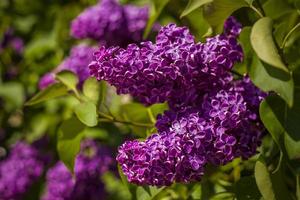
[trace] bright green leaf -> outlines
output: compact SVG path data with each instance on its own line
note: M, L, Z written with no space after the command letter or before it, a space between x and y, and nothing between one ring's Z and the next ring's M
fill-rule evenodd
M81 122L90 127L96 126L98 121L97 110L96 105L91 102L83 102L81 103L75 107L75 113L77 117Z
M287 68L283 62L279 54L276 46L273 39L272 33L273 23L272 19L268 17L264 17L257 21L254 25L252 29L250 38L251 44L254 50L260 59L266 63L276 68L281 71L288 73L290 73L289 72Z
M267 64L262 62L258 59L256 55L253 55L252 63L250 67L249 72L250 77L254 84L260 88L264 91L273 91L280 95L291 107L293 103L294 93L294 85L292 77L289 74L283 73L276 68L273 67Z
M214 0L189 0L189 1L186 7L182 13L180 17L182 18L183 17L187 15L195 10L200 7L208 3L210 3Z
M256 162L255 167L255 169L254 173L257 185L258 188L262 195L264 199L269 200L276 200L275 195L273 189L271 178L268 170L267 167L264 162L260 159Z
M144 39L148 37L149 33L150 33L153 26L153 25L161 13L164 8L168 3L171 0L153 0L152 3L149 19L143 35L143 37Z
M62 71L60 72L55 75L56 79L62 83L66 86L71 90L75 91L76 89L77 84L78 82L78 78L75 74L70 71Z
M204 16L208 22L213 28L215 32L220 33L222 32L224 23L227 18L235 11L243 7L247 7L250 5L244 0L213 0L213 2L204 6Z
M62 96L67 94L68 90L66 86L60 83L56 83L56 84L51 85L45 89L41 91L31 98L25 105L28 106L34 105L47 100L52 99L57 97Z
M63 122L58 132L57 150L59 155L60 161L61 159L71 172L74 168L74 164L76 156L80 150L80 144L81 140L83 137L83 131L85 127L76 117L73 117Z
M104 95L105 91L105 86L106 86L104 82L102 80L100 83L95 79L97 78L91 77L84 82L82 91L85 96L86 97L96 105L100 97L102 99ZM101 97L98 96L100 95Z

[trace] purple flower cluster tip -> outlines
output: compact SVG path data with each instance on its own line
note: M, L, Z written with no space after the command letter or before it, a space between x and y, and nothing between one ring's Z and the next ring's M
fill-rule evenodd
M169 24L161 29L157 35L155 43L149 42L143 42L138 45L134 44L129 45L126 49L115 47L106 48L102 46L94 55L94 60L89 66L91 75L96 77L99 80L105 80L117 88L118 94L130 94L138 99L143 103L147 105L168 101L172 104L177 104L177 101L184 102L188 100L193 101L195 97L190 92L195 89L204 94L210 88L218 85L222 85L230 80L230 75L228 71L232 68L234 63L242 60L243 55L241 47L238 44L236 38L228 38L222 35L207 39L207 43L195 43L194 38L186 27L178 27L174 24Z
M107 46L116 45L125 46L132 42L136 42L141 41L144 28L145 28L147 23L149 10L148 7L138 7L133 5L129 5L121 6L117 1L113 0L103 0L96 5L88 8L75 19L72 21L71 30L71 35L76 38L80 39L87 38L91 38L99 41L101 45L109 45Z

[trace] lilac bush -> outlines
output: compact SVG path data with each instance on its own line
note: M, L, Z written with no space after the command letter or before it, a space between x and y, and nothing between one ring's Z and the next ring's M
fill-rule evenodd
M74 171L74 178L71 173L63 163L59 161L55 166L48 170L46 179L47 182L46 187L46 191L42 199L45 200L58 200L62 199L67 200L80 200L84 199L89 200L96 200L100 198L104 198L105 194L104 186L101 180L101 175L105 172L112 166L113 160L108 149L99 146L95 141L89 140L85 140L82 144L80 153L76 156Z
M37 148L24 142L17 142L13 147L8 157L0 162L0 200L21 200L26 193L35 182L42 176L47 159L41 153Z
M81 45L74 46L71 50L69 57L65 58L65 60L55 69L53 71L46 74L40 79L39 84L39 89L43 89L56 82L55 78L55 74L64 70L70 71L76 74L79 80L79 86L83 85L82 84L89 76L88 64L92 61L93 53L96 49L95 47L91 47L84 44L79 44Z
M132 42L136 42L141 41L143 32L146 26L148 18L148 14L149 10L148 7L139 7L132 5L121 6L116 0L102 0L96 5L88 8L80 14L77 18L72 21L71 30L71 35L77 39L90 38L100 42L101 45L105 45L109 46L114 45L126 46L128 44Z

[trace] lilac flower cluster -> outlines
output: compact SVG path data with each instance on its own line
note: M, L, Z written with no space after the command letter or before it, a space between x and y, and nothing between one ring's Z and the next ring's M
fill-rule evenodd
M96 5L92 7L88 8L75 19L72 21L71 30L71 35L76 38L80 39L87 38L91 38L99 41L101 45L109 45L107 46L116 45L125 46L132 42L139 42L142 38L143 31L146 26L147 21L149 12L148 7L139 7L132 5L121 6L116 0L103 0Z
M242 49L238 44L236 38L228 38L222 35L207 39L207 43L195 43L194 38L186 27L178 27L174 24L169 24L161 29L156 39L156 43L146 42L142 42L139 46L135 44L128 45L126 49L115 47L106 48L102 47L95 53L94 60L89 66L91 75L97 77L98 80L106 80L112 85L116 87L119 94L130 94L137 98L142 102L147 105L169 101L170 105L189 100L190 102L194 101L195 90L199 91L203 94L209 89L218 85L222 85L230 80L230 74L228 71L233 67L233 63L242 60Z
M59 162L47 172L47 179L46 192L42 199L45 200L80 200L84 199L89 200L96 200L105 196L104 186L101 180L101 175L108 170L113 161L107 149L99 147L95 141L89 140L85 140L81 146L81 150L76 159L74 171L76 177L72 177L72 175L63 163Z
M156 43L142 43L140 47L130 44L127 49L113 48L106 49L102 48L95 55L95 59L90 65L91 74L95 76L100 80L105 80L116 87L119 93L129 93L138 98L145 104L167 101L170 109L162 115L158 115L156 126L158 133L152 135L142 142L137 140L125 142L119 149L117 159L129 181L141 185L145 184L159 186L170 185L174 182L189 182L201 179L206 164L223 165L238 157L247 159L256 153L256 149L260 145L262 134L262 127L258 115L258 106L260 102L266 95L253 85L248 77L236 81L230 72L235 62L241 61L243 56L241 47L237 43L237 37L241 27L232 17L225 24L224 33L207 39L206 43L194 43L193 37L189 34L187 29L178 27L172 24L162 28L156 39Z
M92 60L93 55L92 57L94 51L96 51L96 48L87 46L88 45L83 44L75 46L71 49L70 56L65 59L58 67L51 72L46 74L40 79L39 84L39 89L43 89L56 82L55 78L55 74L64 70L66 70L70 71L74 73L78 76L79 80L79 86L89 77L89 73L88 66L87 66Z
M34 183L36 181L40 178L43 172L46 163L45 159L37 149L33 146L31 146L23 142L18 142L12 149L8 157L0 162L0 200L16 200L23 199L25 194Z

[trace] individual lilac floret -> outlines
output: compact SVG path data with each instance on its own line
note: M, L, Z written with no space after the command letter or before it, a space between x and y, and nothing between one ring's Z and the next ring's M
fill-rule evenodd
M103 0L96 5L88 8L75 19L72 22L71 31L71 35L76 38L80 39L87 38L91 38L99 41L101 45L105 45L109 46L114 45L125 46L130 43L137 42L142 40L142 35L148 19L148 7L138 7L133 5L121 6L117 1L113 0Z
M89 140L85 140L81 146L81 150L76 159L74 170L75 174L74 178L69 171L63 163L59 162L52 168L47 172L47 181L46 192L42 199L45 200L83 200L81 199L90 200L96 200L105 196L104 186L101 180L101 175L108 170L111 165L113 161L108 150L104 148L99 147L95 141Z
M12 149L8 157L0 162L0 200L19 200L23 199L24 195L30 188L41 176L43 172L45 165L45 159L41 155L39 151L34 147L27 144L23 142L18 142Z
M117 88L118 94L130 94L137 98L143 103L147 105L155 103L161 103L170 100L172 107L184 101L188 95L191 103L195 100L194 94L204 94L208 89L229 81L233 78L228 71L232 68L234 63L242 60L242 50L234 38L229 39L224 36L218 36L208 39L206 43L199 43L195 44L194 38L186 27L178 27L173 23L161 28L154 44L150 42L144 42L139 45L131 44L125 49L117 47L106 48L102 47L95 53L94 60L89 66L91 75L97 77L98 80L105 80ZM179 102L173 102L175 100Z
M69 56L55 69L53 71L46 74L40 79L39 84L39 89L43 89L56 82L55 78L55 74L64 70L70 71L77 75L77 76L79 80L79 86L81 86L84 81L89 77L89 72L88 65L92 60L93 56L93 52L95 52L97 48L88 46L83 44L82 44L76 46L72 48Z
M232 16L228 17L224 24L224 34L228 36L230 36L237 37L240 33L242 29L242 25Z

